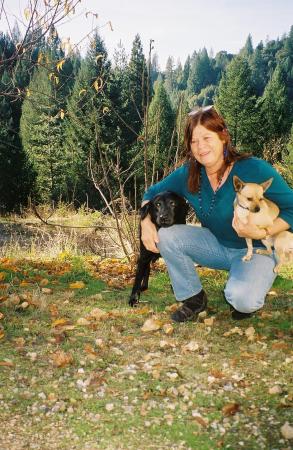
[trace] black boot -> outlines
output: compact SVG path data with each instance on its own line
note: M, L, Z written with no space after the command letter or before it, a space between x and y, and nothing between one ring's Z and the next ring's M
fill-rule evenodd
M205 292L202 289L199 293L183 301L183 305L176 311L171 315L172 320L176 322L183 322L194 319L198 314L206 309L207 303L207 297Z
M232 316L231 314L232 319L237 320L241 320L246 319L252 317L252 313L245 313L238 311L234 309L232 312Z

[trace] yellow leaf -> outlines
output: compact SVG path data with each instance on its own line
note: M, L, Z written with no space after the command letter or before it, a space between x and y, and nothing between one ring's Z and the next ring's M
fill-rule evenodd
M172 324L167 323L163 325L163 330L165 334L169 335L173 334L174 330L174 326L173 328Z
M41 52L39 52L37 62L40 64L42 62L43 58L43 53Z
M5 336L5 335L4 331L0 329L0 340L4 338Z
M31 13L30 9L28 8L27 7L24 11L24 15L27 21L28 20L29 20Z
M61 109L60 112L60 117L63 121L64 117L65 114L63 109Z
M43 279L40 281L40 285L42 286L46 286L49 282L49 280L47 279Z
M95 59L96 59L96 62L100 59L104 57L104 55L102 54L98 54Z
M58 319L53 322L51 326L57 328L55 327L60 327L68 324L69 322L69 320L64 318L60 318L62 319Z
M143 332L147 332L156 331L162 328L162 322L157 319L153 319L151 318L146 320L141 328L141 329Z
M75 281L77 282L70 283L69 287L72 289L81 289L85 287L85 285L83 281Z
M213 326L214 322L214 318L212 317L204 319L204 324L207 326Z
M79 93L79 96L84 93L86 93L86 89L81 89Z
M54 79L54 81L56 85L59 84L59 77L55 76Z
M49 76L49 80L53 80L51 79L55 76L54 72L50 72L52 73L49 73L48 78Z
M103 87L103 80L99 77L98 77L93 84L93 85L97 92L98 91Z
M0 272L0 281L3 281L6 277L6 273L4 272Z
M109 112L110 111L108 107L104 106L106 107L103 107L103 111L102 109L103 114L105 114Z
M58 62L56 68L57 66L57 70L59 73L60 69L61 71L65 62L65 59L62 59L62 60Z
M27 87L26 92L27 97L28 97L32 94L31 93L30 91Z

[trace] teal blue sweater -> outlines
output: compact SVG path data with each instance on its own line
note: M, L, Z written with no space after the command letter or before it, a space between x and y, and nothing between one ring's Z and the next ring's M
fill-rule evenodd
M259 183L267 180L272 177L274 178L273 182L264 195L277 204L280 208L280 212L279 216L289 224L292 232L293 226L293 190L289 187L281 176L270 164L263 160L253 157L247 159L236 161L227 179L217 192L213 209L208 217L202 216L199 205L198 193L193 194L188 191L187 183L188 173L188 162L177 169L161 181L149 188L144 195L143 200L151 200L157 193L165 191L172 191L182 196L188 201L195 211L196 215L202 226L207 227L216 236L220 243L227 247L234 248L246 248L246 243L244 238L240 238L232 227L233 209L233 204L235 197L235 193L233 183L233 175L236 175L245 182L250 182ZM204 168L202 168L201 177L201 187L202 207L203 213L207 214L210 208L214 193L206 174ZM254 246L262 246L260 241L254 241Z

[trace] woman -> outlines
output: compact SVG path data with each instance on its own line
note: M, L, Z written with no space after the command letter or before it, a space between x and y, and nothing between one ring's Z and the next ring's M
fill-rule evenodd
M224 292L226 301L231 305L233 319L244 319L263 306L266 294L271 287L276 276L273 270L275 263L273 256L254 254L249 262L241 261L247 250L245 238L253 238L255 246L262 246L260 240L293 227L293 192L275 169L267 162L247 154L240 154L233 148L227 128L223 119L216 111L212 105L189 113L185 133L186 163L164 179L147 190L143 198L143 205L159 192L170 190L186 198L195 211L202 227L183 225L175 225L169 228L161 228L158 233L149 217L142 221L142 239L146 248L154 252L160 252L166 262L176 299L182 303L181 307L171 316L174 321L181 322L191 319L206 308L207 298L194 267L194 263L210 268L229 270L229 277ZM271 227L265 230L249 225L244 226L234 217L233 204L235 194L232 175L236 175L245 182L260 183L273 177L273 183L266 192L266 196L279 206L280 214Z

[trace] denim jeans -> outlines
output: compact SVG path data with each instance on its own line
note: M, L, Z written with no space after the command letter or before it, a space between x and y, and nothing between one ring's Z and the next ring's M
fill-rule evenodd
M158 248L166 263L177 301L182 301L200 292L202 288L200 279L195 269L194 263L213 269L221 269L229 271L229 277L224 292L227 301L238 311L245 313L254 312L262 307L267 293L271 287L276 276L273 270L276 262L273 256L261 255L254 253L251 260L247 262L242 261L242 257L246 254L247 248L239 249L224 247L207 228L187 225L175 225L171 227L159 229L159 239Z

